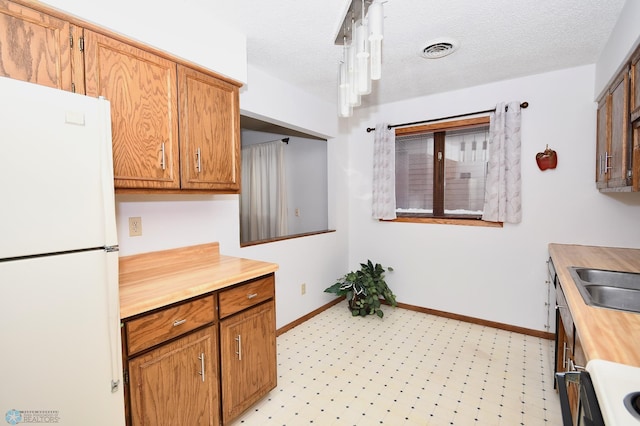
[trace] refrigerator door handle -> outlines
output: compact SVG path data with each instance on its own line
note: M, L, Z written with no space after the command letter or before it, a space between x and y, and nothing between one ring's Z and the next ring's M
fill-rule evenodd
M122 365L120 341L120 321L119 298L118 284L119 280L118 273L118 252L117 248L105 249L106 259L106 302L107 313L109 317L108 328L111 365L111 392L114 393L118 392L120 383L120 377L122 370Z
M117 235L116 218L114 212L116 211L115 204L115 196L113 172L113 166L111 133L111 124L110 105L109 101L103 98L99 98L103 121L102 125L104 130L101 134L103 151L102 154L101 177L104 215L105 247L118 246Z

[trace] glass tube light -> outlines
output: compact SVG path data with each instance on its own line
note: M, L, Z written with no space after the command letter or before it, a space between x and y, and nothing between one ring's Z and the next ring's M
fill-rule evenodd
M347 72L349 88L349 102L352 107L357 107L361 105L361 97L357 90L356 84L357 80L356 57L354 42L348 45L345 51L345 62L347 65Z
M361 95L366 95L371 93L370 62L370 55L368 49L368 26L366 20L357 20L355 30L357 69L357 92Z
M347 79L347 65L342 61L339 65L339 72L338 79L339 83L338 90L338 116L344 118L352 116L352 108L349 102L349 87Z
M370 78L373 80L379 80L381 76L382 48L383 30L384 14L383 5L380 0L376 0L369 6L368 13L368 23L369 27L368 36L369 46L371 58L371 63Z

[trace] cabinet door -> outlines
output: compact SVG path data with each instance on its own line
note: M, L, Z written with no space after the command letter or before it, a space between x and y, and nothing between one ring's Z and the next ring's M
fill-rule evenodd
M210 326L200 331L159 347L141 356L131 359L129 363L132 424L137 425L169 426L182 425L196 426L200 425L217 426L219 422L219 411L216 334L216 327Z
M633 139L633 146L632 165L633 163L632 181L633 191L640 191L640 118L633 123L632 137Z
M628 69L625 69L612 86L611 91L611 134L609 168L608 185L606 186L615 188L629 185L627 178L627 174L630 165L629 136L629 78Z
M4 0L0 0L0 76L8 77L59 89L72 91L73 75L71 64L71 28L68 22L50 16L44 13ZM83 69L79 68L80 76L77 80L82 80Z
M633 55L631 63L631 80L630 85L631 89L630 104L632 127L632 170L632 183L634 191L640 191L640 46Z
M599 189L606 188L607 184L607 176L606 161L608 161L610 136L611 127L610 116L611 97L608 93L598 102L597 117L597 134L596 143L597 147L596 158L596 184Z
M277 385L276 364L275 305L272 300L228 318L220 322L221 350L222 413L225 424L237 416L265 395Z
M567 321L567 314L563 317L560 313L560 309L557 309L556 322L556 361L555 372L562 372L575 371L571 369L575 365L574 354L575 347L573 340L573 323L569 313L569 324L565 324L564 321ZM568 400L573 420L577 418L576 414L578 409L579 397L579 389L576 383L567 381L566 385ZM571 335L567 334L567 329L572 329Z
M637 121L640 117L640 46L634 53L631 60L631 66L630 75L631 79L630 84L630 103L631 121Z
M236 193L240 191L240 141L239 118L239 100L238 87L208 75L186 67L178 66L180 122L181 187L187 189L205 189Z
M114 174L115 188L179 188L178 157L178 127L176 85L176 64L170 61L138 48L87 30L85 34L85 57L86 93L90 96L104 96L111 104Z

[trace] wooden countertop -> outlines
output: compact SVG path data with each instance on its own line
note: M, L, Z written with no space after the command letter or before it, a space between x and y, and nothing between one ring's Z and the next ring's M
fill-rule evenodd
M181 248L121 257L119 263L120 314L122 319L233 285L274 272L279 268L277 264L254 260L220 255L218 242Z
M549 244L549 251L557 273L587 359L601 359L616 362L633 366L640 367L640 314L590 306L586 305L569 271L568 267L575 266L631 272L640 272L640 249L633 249L557 244Z

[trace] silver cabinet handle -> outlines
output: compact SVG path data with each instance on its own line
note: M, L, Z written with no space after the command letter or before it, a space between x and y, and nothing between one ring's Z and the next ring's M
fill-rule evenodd
M613 168L613 167L609 165L609 160L613 158L613 155L608 155L610 154L606 151L605 150L604 173L606 173Z
M237 349L236 353L238 356L238 360L241 361L242 357L242 346L241 335L239 335L234 339L237 341L237 345L238 351Z
M563 344L563 368L566 372L568 369L568 363L569 359L566 355L568 349L569 351L569 348L566 343L565 341Z
M165 170L166 168L165 155L165 144L166 143L162 142L161 147L161 154L162 152L161 161L161 166L162 170Z
M202 353L201 354L198 358L201 362L201 371L197 374L201 375L203 383L204 381L205 383L205 355L206 354Z
M247 297L248 299L252 299L258 296L258 293L251 293L253 294L248 294Z
M199 174L201 171L201 152L200 148L197 148L196 153L196 168Z
M178 320L174 321L173 326L175 327L183 324L188 320L184 319L180 319L182 320Z

